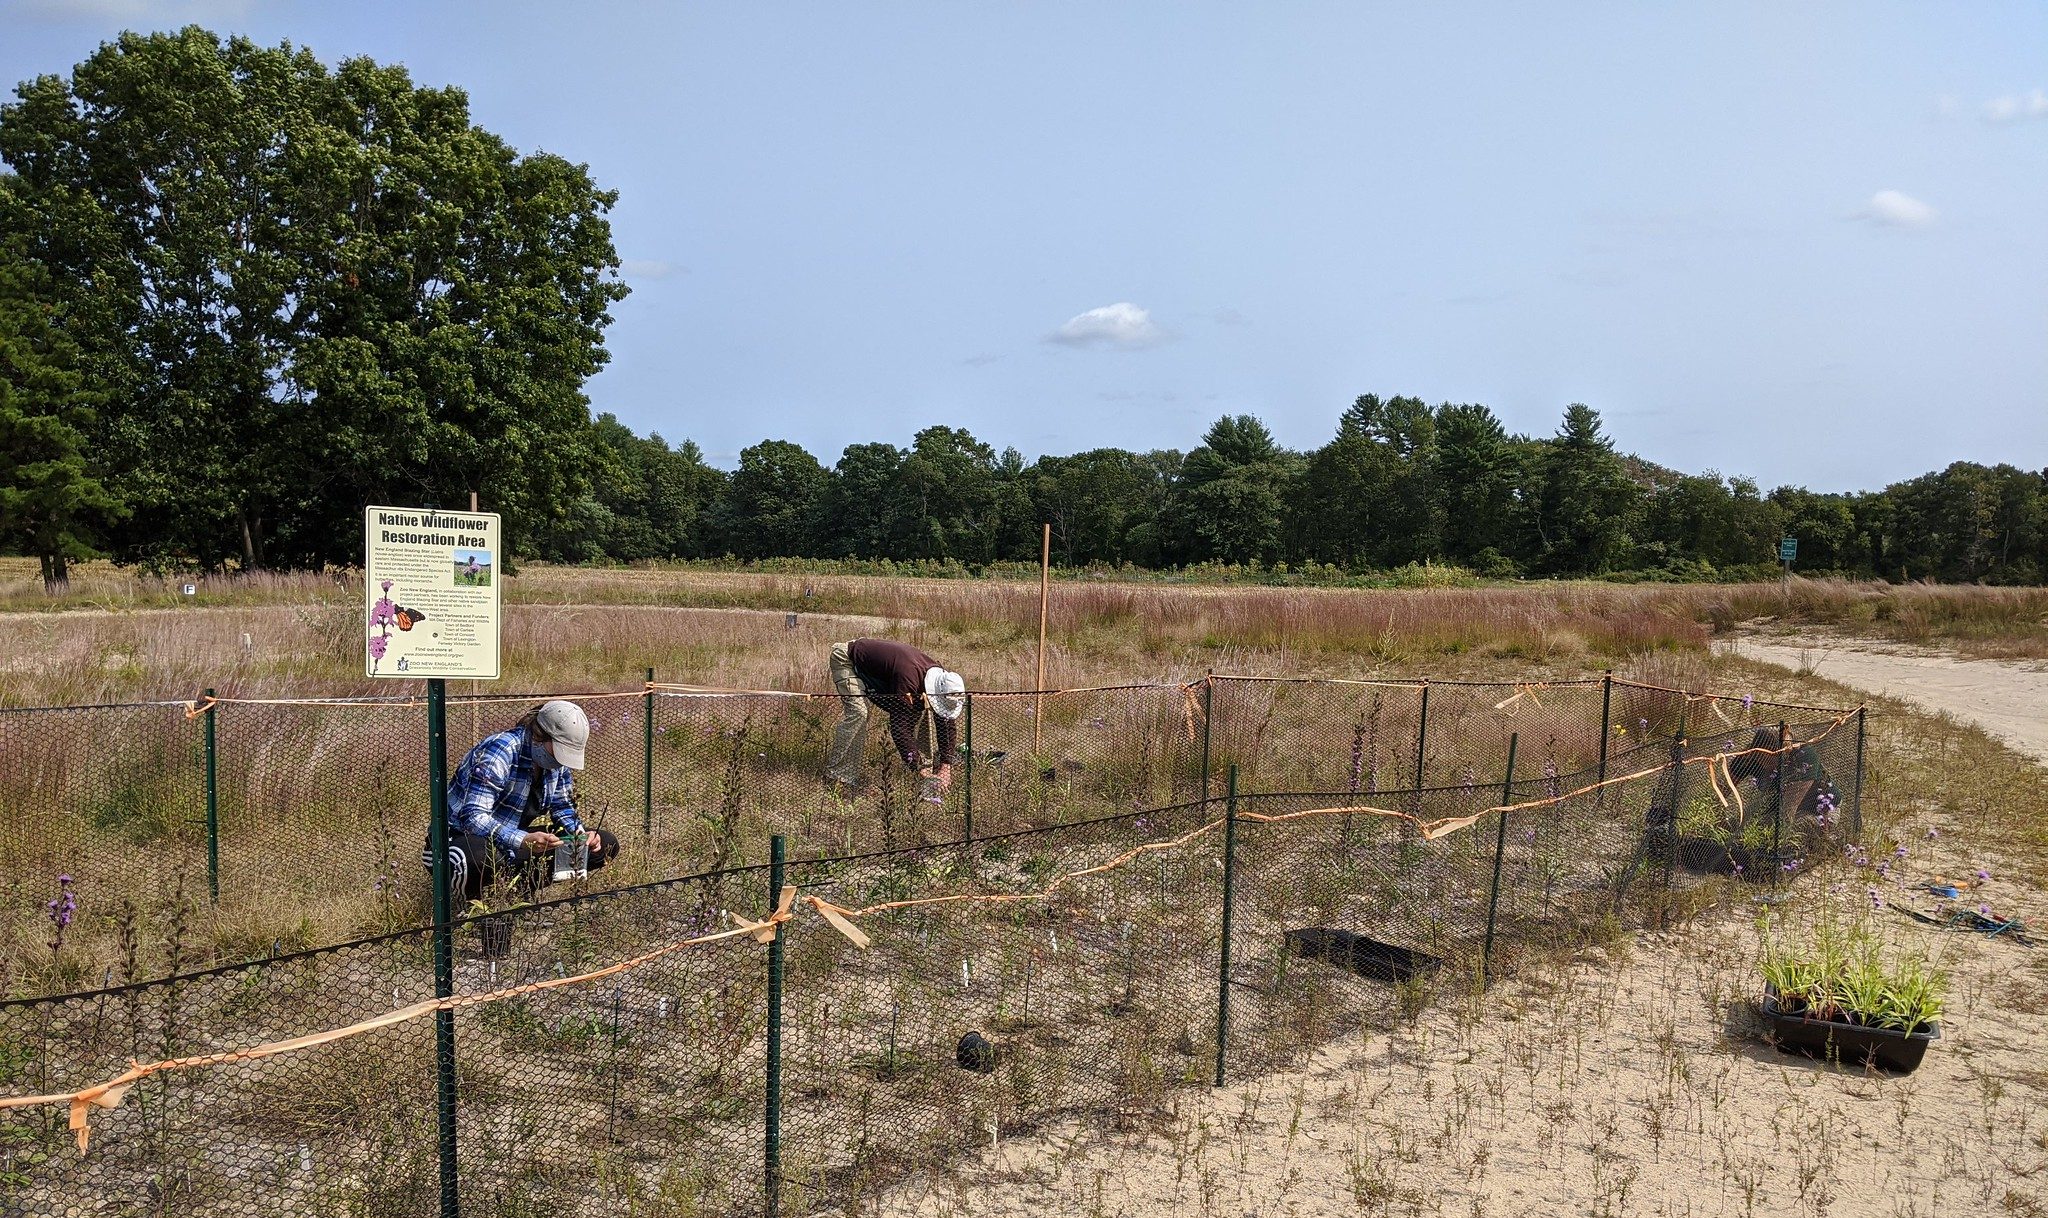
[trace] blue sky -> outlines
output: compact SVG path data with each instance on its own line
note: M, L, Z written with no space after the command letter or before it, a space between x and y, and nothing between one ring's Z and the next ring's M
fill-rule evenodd
M1512 429L1547 435L1571 400L1595 406L1622 447L1667 464L1837 490L1875 487L1959 460L2048 465L2048 5L1974 5L960 4L288 3L259 0L0 0L0 72L10 81L68 68L116 31L185 24L406 64L419 81L468 89L475 121L516 144L581 160L622 197L612 219L633 295L618 308L592 401L638 429L697 440L717 465L764 437L797 440L830 464L848 442L893 440L943 421L1031 457L1106 445L1190 448L1219 413L1254 412L1291 446L1319 445L1362 391L1491 404Z

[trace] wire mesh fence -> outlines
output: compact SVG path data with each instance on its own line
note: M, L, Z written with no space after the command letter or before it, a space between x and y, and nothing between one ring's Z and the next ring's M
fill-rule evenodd
M450 942L455 1007L304 1051L151 1073L109 1112L90 1113L94 1142L81 1156L59 1105L0 1109L0 1214L415 1214L445 1185L470 1215L798 1212L859 1204L981 1142L1077 1113L1135 1120L1172 1088L1275 1070L1336 1037L1514 972L1530 953L1553 952L1654 922L1672 896L1715 875L1782 883L1849 839L1861 794L1861 720L1844 713L1703 698L1606 681L1562 685L1368 685L1221 679L1043 697L982 695L963 726L959 783L941 804L888 787L886 743L870 739L869 769L877 775L852 801L832 797L816 771L837 700L655 691L593 702L592 817L639 845L650 866L710 859L709 872L661 882L621 882L604 872L553 899L195 974L184 945L137 945L166 929L131 902L112 934L128 955L77 993L0 1002L0 1087L12 1094L64 1094L145 1062L264 1044L372 1020L435 995L434 936ZM418 916L417 813L426 798L415 707L385 704L219 706L214 790L223 901L247 883L306 899L389 878L390 917ZM128 764L169 785L182 884L204 856L204 717L179 707L115 708L151 726ZM763 829L798 845L785 877L797 892L851 911L872 942L864 951L822 919L784 921L777 982L752 938L673 947L773 904ZM64 825L91 826L71 774L47 759L42 797ZM475 704L448 715L458 747L520 702ZM303 870L247 846L298 831ZM591 982L518 990L654 955ZM452 1086L436 1089L436 1036L453 1058Z

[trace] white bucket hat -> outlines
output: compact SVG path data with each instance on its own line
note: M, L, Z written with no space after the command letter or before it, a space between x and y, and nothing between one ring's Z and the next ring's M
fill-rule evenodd
M579 770L585 767L585 751L590 735L589 719L583 709L575 703L564 700L554 700L543 704L536 716L536 724L551 743L551 750L557 762L568 769Z
M966 699L966 690L964 679L958 674L934 665L924 676L924 691L935 714L948 719L958 718L963 712Z

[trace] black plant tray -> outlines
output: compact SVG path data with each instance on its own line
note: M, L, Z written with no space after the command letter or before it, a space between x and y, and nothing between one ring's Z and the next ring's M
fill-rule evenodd
M1781 1051L1821 1055L1843 1061L1867 1062L1905 1074L1920 1066L1930 1042L1940 1037L1939 1024L1929 1024L1914 1033L1813 1018L1801 1013L1788 1013L1780 1004L1775 989L1767 984L1762 1006L1773 1042Z

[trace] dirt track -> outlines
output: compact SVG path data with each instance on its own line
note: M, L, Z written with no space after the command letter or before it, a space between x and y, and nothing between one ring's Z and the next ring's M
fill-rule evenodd
M1897 698L1978 726L2035 759L2048 763L2048 662L1961 659L1949 652L1870 641L1815 637L1738 638L1715 646L1717 650L1813 674L1871 693Z

